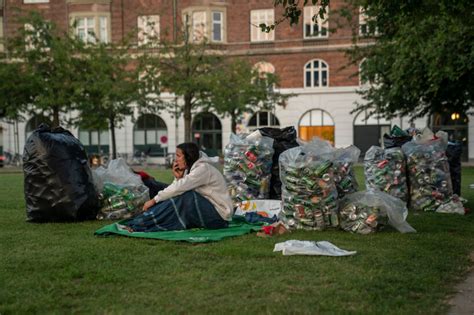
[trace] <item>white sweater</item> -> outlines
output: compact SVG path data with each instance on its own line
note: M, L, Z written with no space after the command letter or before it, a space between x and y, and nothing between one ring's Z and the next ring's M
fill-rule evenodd
M230 221L233 213L233 206L231 198L228 192L226 183L224 178L217 168L210 164L214 161L204 153L200 151L200 158L195 162L190 170L190 172L180 179L176 179L166 188L158 193L154 198L157 203L164 200L180 195L190 190L194 190L212 203L220 215L225 220Z

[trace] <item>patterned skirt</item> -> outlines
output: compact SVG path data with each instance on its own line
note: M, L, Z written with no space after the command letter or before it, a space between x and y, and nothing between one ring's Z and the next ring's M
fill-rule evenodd
M178 196L162 201L158 203L146 211L132 218L124 224L136 232L153 232L160 231L181 230L195 228L202 228L215 229L226 228L229 224L219 214L213 205L205 197L192 190Z

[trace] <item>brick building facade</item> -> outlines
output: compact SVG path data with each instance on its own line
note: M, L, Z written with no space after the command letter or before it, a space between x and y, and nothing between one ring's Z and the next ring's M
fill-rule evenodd
M15 6L24 10L38 10L64 30L69 30L80 36L87 36L88 29L94 31L99 39L105 41L118 41L131 32L138 45L143 39L139 31L147 19L156 23L154 31L159 32L159 38L176 36L177 30L186 20L192 31L206 34L216 48L222 50L226 55L246 58L266 71L274 71L280 78L279 90L283 93L295 93L295 97L290 98L286 107L278 107L271 113L266 112L244 115L238 129L245 131L264 126L294 126L298 131L299 137L305 139L318 135L332 141L339 147L354 144L364 150L373 144L378 144L382 134L395 124L405 128L410 127L409 118L402 118L391 121L371 119L365 120L364 113L358 115L350 113L360 99L356 92L360 85L358 74L358 65L351 65L344 51L352 45L352 28L346 23L342 27L336 13L344 4L343 0L331 1L327 20L314 23L311 18L318 8L306 7L298 25L291 26L286 22L280 24L273 33L262 33L254 24L271 23L280 17L282 12L274 8L272 0L59 0L4 0L1 13L2 20L0 36L7 37L21 25L15 24ZM174 152L175 145L184 140L182 118L177 120L167 112L162 112L156 117L138 117L134 124L130 118L117 133L117 152L130 155L134 151L147 151L156 157L156 161L162 160L167 151ZM202 147L212 153L220 153L228 141L231 131L229 119L220 117L210 113L198 113L193 120L193 134ZM13 152L21 149L28 134L43 118L34 117L18 126L3 123L2 134L3 148ZM101 136L92 131L73 130L84 144L93 151L99 139L104 152L108 152L109 135L106 131ZM359 17L355 22L355 30L363 29L363 18ZM427 119L415 120L416 127L425 127ZM14 140L16 132L20 141L17 145ZM76 21L76 29L72 29L72 21Z

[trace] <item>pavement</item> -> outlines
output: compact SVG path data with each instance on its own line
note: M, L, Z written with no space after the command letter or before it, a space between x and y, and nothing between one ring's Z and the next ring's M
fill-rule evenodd
M456 293L453 297L449 302L451 307L447 315L474 315L474 267L472 267L470 271L465 280L457 285L455 289ZM472 252L470 256L471 262L474 263L474 252Z

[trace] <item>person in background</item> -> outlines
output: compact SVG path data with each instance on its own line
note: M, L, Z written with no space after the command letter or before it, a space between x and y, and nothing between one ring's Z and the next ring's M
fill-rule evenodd
M193 143L182 143L176 147L176 155L172 170L175 178L172 184L160 191L151 199L144 204L143 208L144 212L124 223L126 229L132 232L146 232L176 230L195 228L202 228L217 229L227 227L233 213L233 207L230 195L227 190L226 182L220 171L211 164L214 160L207 157L204 152L199 152L198 146Z

